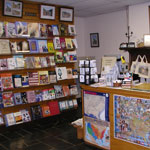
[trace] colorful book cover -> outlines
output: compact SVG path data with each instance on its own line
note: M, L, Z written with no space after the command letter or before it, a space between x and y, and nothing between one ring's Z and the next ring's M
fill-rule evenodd
M2 88L3 90L12 89L13 87L13 85L12 74L8 73L3 73L5 74L1 74L1 80Z
M72 69L72 72L73 78L78 78L78 73L77 69Z
M0 22L0 37L5 37L6 33L5 35L5 26L4 22Z
M73 108L74 107L73 100L68 100L68 104L69 108Z
M55 53L53 42L54 41L49 41L47 44L49 54L50 53Z
M47 52L48 52L47 41L48 40L37 40L38 50L40 53Z
M29 45L27 41L19 41L21 42L17 42L17 51L16 49L15 53L26 53L30 52L29 49Z
M16 112L15 111L14 116L16 123L17 124L23 123L22 116L21 112L19 111L20 112Z
M28 102L27 97L27 93L26 92L22 92L21 95L22 102L23 104L27 104Z
M55 99L55 92L54 88L52 88L48 89L49 100L50 99Z
M38 72L28 72L28 73L29 86L34 86L39 85Z
M72 39L72 44L74 49L78 49L77 39L76 41L76 39Z
M31 37L39 37L39 24L37 23L28 23L28 35Z
M60 40L60 44L62 49L65 49L66 47L65 38L62 38L61 36Z
M22 86L22 76L20 75L13 75L13 83L15 88L23 87Z
M46 56L46 58L47 66L50 67L51 66L50 61L50 56Z
M32 103L36 102L35 92L33 91L27 91L26 94L27 92L27 97L28 103Z
M38 45L37 40L33 39L32 40L28 40L29 44L30 52L33 53L38 53L39 52L38 47Z
M63 80L67 79L67 71L66 67L57 67L55 68L56 72L57 80Z
M0 54L10 54L11 53L9 40L1 39L0 40Z
M70 94L73 95L78 95L78 92L77 85L71 85L69 86L70 92Z
M17 64L16 66L16 62L15 58L7 58L7 62L8 70L12 70L16 68Z
M56 36L54 35L59 35L58 26L56 25L52 25L53 35Z
M41 85L45 84L49 84L49 78L48 71L38 71L39 77L39 84Z
M35 68L35 58L33 57L26 57L25 60L25 67L28 68L32 68L30 69Z
M23 122L27 122L31 121L31 117L30 116L29 111L24 109L25 110L22 110L20 111L22 115L22 118Z
M35 68L41 68L40 58L38 57L34 57L34 64Z
M0 59L0 70L8 70L8 68L7 59Z
M66 46L67 49L73 49L72 40L71 38L65 38Z
M55 57L53 56L49 56L50 60L50 66L55 66L56 65L55 61Z
M69 86L68 85L64 85L62 86L63 90L64 96L69 96L70 94Z
M39 25L40 37L47 37L48 33L47 29L47 25L45 24L40 23Z
M16 68L19 69L23 69L25 66L25 61L23 55L14 55L13 58L15 58L16 62Z
M55 59L56 63L62 63L64 59L63 58L63 53L60 51L56 51L55 54Z
M51 116L60 114L59 106L58 101L50 101L48 104L50 109L51 115Z
M17 42L14 42L10 41L10 47L11 51L13 54L18 52L17 47Z
M63 59L63 62L69 62L69 60L70 62L69 57L67 52L64 52L63 57L64 61Z
M48 67L47 61L46 57L40 57L40 63L42 68L47 67Z
M43 95L42 90L35 90L36 103L37 102L39 102L43 100L43 98L42 93Z
M67 36L68 32L68 26L65 24L59 24L59 32L61 36Z
M31 109L32 119L35 120L42 118L42 111L40 105L34 105L36 106L31 106Z
M24 87L28 87L29 85L29 80L27 75L22 75L22 86Z
M16 23L15 21L16 28L16 32L17 36L28 36L28 29L27 24L28 23L24 22L17 21Z
M18 105L22 104L22 100L21 93L14 93L13 99L14 97L14 102L17 106Z
M16 124L15 118L14 117L14 113L10 113L5 115L5 120L6 126L11 126Z
M67 77L68 79L72 79L73 77L72 72L72 68L67 68Z
M54 37L53 40L54 48L57 49L61 49L60 38L58 37Z
M54 85L55 92L56 98L59 98L64 97L62 86L63 85Z
M7 22L5 28L6 26L5 30L6 28L6 37L15 37L16 35L16 28L15 23Z
M42 92L42 97L43 101L48 100L49 100L49 93L48 89L43 89Z
M11 92L3 92L2 96L3 100L3 103L4 107L9 107L14 106L13 95L13 93Z
M76 51L69 51L68 54L70 62L77 62L77 56Z
M50 83L56 83L57 82L56 77L56 72L54 71L50 71L48 72L49 76L49 79Z
M50 110L48 105L44 105L40 106L42 107L42 116L45 117L49 117L51 115Z
M68 29L69 35L74 36L76 35L75 25L68 25Z
M47 27L48 37L54 36L53 35L53 30L51 25L47 25Z
M0 109L3 108L4 108L3 102L2 93L0 93Z
M73 105L75 108L79 106L78 105L77 99L73 99L72 102L73 100Z

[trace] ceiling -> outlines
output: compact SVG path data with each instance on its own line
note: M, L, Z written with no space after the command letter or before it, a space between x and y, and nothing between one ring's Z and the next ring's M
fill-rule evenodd
M28 0L31 1L35 1L45 3L60 5L70 6L74 7L75 15L75 16L80 17L87 17L94 16L102 14L108 13L125 9L128 6L142 3L149 2L149 0Z

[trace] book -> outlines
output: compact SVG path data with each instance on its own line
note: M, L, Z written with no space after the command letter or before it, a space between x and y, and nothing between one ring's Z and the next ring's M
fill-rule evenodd
M52 25L53 35L56 36L54 35L59 35L58 26L56 25Z
M14 117L14 113L10 113L5 115L5 120L6 126L11 126L16 124L15 118Z
M65 102L65 109L69 109L68 101L67 100L63 102Z
M1 39L0 40L0 54L10 54L11 53L10 49L9 40Z
M16 23L15 21L16 31L17 36L28 36L28 29L27 24L28 23L24 22L17 21Z
M15 120L16 124L18 124L23 123L22 116L21 112L19 111L17 112L15 112L14 115Z
M60 51L56 51L55 54L55 59L56 63L62 63L64 59L63 58L63 53Z
M69 56L67 52L64 52L63 57L64 61L63 59L63 62L69 62L70 60L69 61Z
M57 80L63 80L67 79L67 71L66 67L57 67L55 68L56 72Z
M69 108L73 108L74 106L73 101L72 100L68 100L68 104Z
M40 63L42 68L47 67L48 67L47 61L46 57L40 57Z
M15 105L19 105L22 104L22 100L21 93L14 93L14 97L13 95Z
M53 30L51 25L47 25L47 31L48 35L47 33L48 37L54 36L53 35Z
M35 68L35 59L32 55L31 57L26 57L25 60L25 67L28 68Z
M37 105L29 107L31 108L32 119L35 120L42 118L42 111L40 105Z
M42 92L42 97L43 101L48 100L49 100L49 93L48 89L43 89Z
M60 38L58 37L54 37L53 40L54 48L57 49L61 49Z
M0 112L0 125L3 125L4 123L3 115L1 111Z
M26 41L21 41L17 43L17 51L16 49L15 53L26 53L30 52L29 47L29 43Z
M21 113L23 122L27 122L31 121L31 118L28 110L24 109L20 111Z
M6 22L5 28L6 30L5 29L6 33L6 37L15 37L16 35L16 28L15 23L10 22Z
M28 23L28 35L31 37L39 37L39 24L37 23Z
M37 102L39 102L43 100L42 91L43 90L35 90L36 103Z
M6 33L5 35L5 26L4 22L0 22L0 37L5 37Z
M78 107L78 104L77 99L73 99L72 102L73 100L73 104L74 108Z
M68 26L65 24L59 24L59 32L61 36L66 36L68 33Z
M48 33L47 29L47 25L45 24L40 23L39 26L40 37L47 37Z
M13 76L13 80L14 88L22 87L22 76L20 75L13 75L12 78Z
M59 107L60 105L60 110L63 111L66 109L66 105L65 101L61 101Z
M52 88L48 89L49 100L50 99L55 99L55 92L54 88Z
M35 68L41 68L41 66L40 57L34 57L34 64Z
M28 40L29 44L29 48L31 53L38 53L39 52L38 47L38 45L37 40L33 39L29 39L31 40Z
M51 115L51 116L60 114L59 106L58 101L51 101L48 103Z
M73 77L72 72L72 68L67 68L67 79L72 79Z
M74 36L76 35L75 25L68 25L68 31L69 35Z
M29 86L34 86L39 85L38 72L28 72L28 73Z
M39 77L39 84L41 85L45 84L49 84L49 78L48 71L38 71Z
M69 86L70 92L70 94L73 95L77 95L78 93L77 85L71 85Z
M27 75L22 75L22 86L24 87L28 87L29 85L29 80Z
M2 93L0 91L0 109L3 108L4 108L3 101Z
M26 92L27 96L28 103L32 103L36 102L36 98L35 93L34 91L28 91Z
M46 58L47 66L50 67L51 66L50 61L50 56L46 56Z
M28 102L27 97L27 93L26 92L22 92L21 95L22 102L23 104L27 104Z
M73 49L72 40L71 38L65 38L66 46L67 49Z
M17 53L17 42L12 42L11 40L10 44L10 48L12 53Z
M8 70L14 70L15 69L17 65L16 66L16 62L15 58L7 58L7 62Z
M74 49L78 49L77 39L76 41L76 39L72 39L72 44Z
M48 72L49 76L49 82L52 83L56 83L57 82L56 77L56 72L54 71L50 71Z
M41 53L46 52L48 52L47 41L48 40L37 40L38 51Z
M14 94L10 91L11 92L3 92L2 96L3 100L3 103L4 107L9 107L14 106L13 95Z
M64 96L69 96L70 94L69 86L65 85L62 86Z
M77 62L77 56L76 51L69 51L68 53L70 62Z
M8 70L8 68L7 59L0 59L0 70Z
M64 97L62 86L63 85L54 85L55 92L56 98L59 98Z
M78 78L78 73L77 69L72 69L72 72L73 78Z
M5 73L1 74L1 82L2 88L3 90L12 89L13 88L13 84L12 75L11 73Z
M47 46L48 48L48 52L51 53L55 53L53 42L54 41L48 41Z
M66 47L65 38L62 38L61 36L60 41L61 49L65 49Z
M23 57L23 55L14 55L13 58L15 58L16 62L16 69L23 69L25 66L25 61Z
M50 66L55 66L56 65L55 62L55 57L53 56L49 56L50 62Z
M41 106L42 110L42 115L43 117L47 117L51 115L50 110L48 105L43 105Z

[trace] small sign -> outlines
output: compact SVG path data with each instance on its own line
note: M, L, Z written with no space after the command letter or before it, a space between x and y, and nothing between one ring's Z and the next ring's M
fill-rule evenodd
M29 12L25 12L25 16L31 16L36 17L38 15L35 13Z

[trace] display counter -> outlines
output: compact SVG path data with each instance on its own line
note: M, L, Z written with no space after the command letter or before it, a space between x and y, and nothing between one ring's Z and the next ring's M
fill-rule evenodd
M82 91L83 115L84 141L90 144L104 149L117 150L149 150L150 148L150 91L145 91L125 89L121 89L105 87L93 87L85 85L81 85Z

